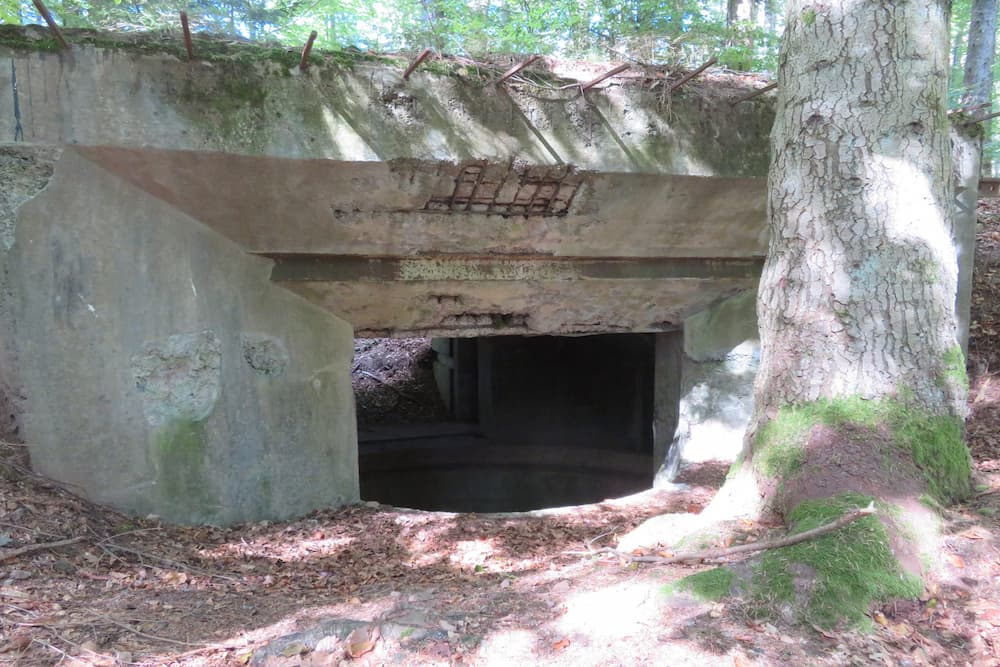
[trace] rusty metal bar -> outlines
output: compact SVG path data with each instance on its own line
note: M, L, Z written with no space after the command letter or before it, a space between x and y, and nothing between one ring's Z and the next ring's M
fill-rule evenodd
M584 92L601 82L615 75L623 72L631 68L632 64L623 64L601 75L596 78L581 85L580 88L581 92Z
M774 82L758 90L754 91L735 100L730 105L734 107L741 103L757 97L778 87L778 83Z
M318 35L318 31L312 30L302 52L299 67L300 71L307 71L309 64L309 58L314 43Z
M515 65L502 74L494 83L495 84L501 83L535 62L543 56L537 54L530 56L527 60Z
M717 62L716 58L712 57L701 66L685 75L677 82L671 86L668 92L673 92L695 77L697 76Z
M189 60L194 60L194 52L188 18L186 12L182 11L180 13L180 21L182 26L184 41Z
M62 49L69 49L69 46L59 28L56 24L49 11L43 3L42 0L33 0L34 5L48 25Z
M408 67L403 74L403 79L407 81L409 77L426 58L433 53L433 49L429 48L425 48Z

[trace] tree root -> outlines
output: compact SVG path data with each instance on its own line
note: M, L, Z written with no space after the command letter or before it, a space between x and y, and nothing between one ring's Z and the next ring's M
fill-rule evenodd
M829 523L798 533L773 540L740 545L730 547L709 549L676 554L668 557L654 556L638 556L625 553L609 547L585 552L572 552L579 554L596 554L607 553L630 563L635 562L657 564L672 564L690 561L698 561L713 560L739 554L750 553L789 546L835 531L862 517L876 514L874 503L866 507L854 510Z

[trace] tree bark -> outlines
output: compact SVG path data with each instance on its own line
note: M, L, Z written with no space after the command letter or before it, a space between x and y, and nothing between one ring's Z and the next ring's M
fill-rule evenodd
M992 67L995 56L995 48L998 7L998 0L974 0L970 18L964 74L964 92L962 100L962 107L977 107L990 103L992 99L993 83ZM990 173L992 169L989 160L982 156L980 168L984 173ZM984 135L990 136L991 121L983 124ZM972 115L986 115L989 109L981 110L974 111Z
M947 119L948 9L944 0L916 0L892 4L877 0L789 0L786 10L786 31L779 60L779 89L769 180L770 246L760 285L758 306L762 351L755 392L755 416L748 433L746 454L752 464L760 456L762 428L787 407L853 399L863 406L890 400L926 416L961 420L965 413L964 363L958 372L955 304L957 265L952 236L951 157ZM783 514L802 496L788 495L788 480L776 480L756 462L754 466L764 508ZM877 484L856 470L817 490L801 479L797 487L821 496L847 490L877 493ZM829 465L830 449L844 444L843 431L817 442L804 443L803 466L793 475L808 476L810 458ZM778 488L786 489L786 498L777 498Z
M995 52L995 38L997 26L998 0L974 0L971 13L968 36L968 43L964 71L964 90L962 106L975 106L988 103L992 96L992 68Z

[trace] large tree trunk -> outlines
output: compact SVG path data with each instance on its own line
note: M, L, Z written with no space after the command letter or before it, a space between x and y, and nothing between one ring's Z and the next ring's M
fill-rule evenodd
M756 390L756 418L748 437L749 453L766 508L782 515L804 499L849 490L878 495L883 455L875 443L884 439L919 459L928 445L941 450L947 470L930 470L924 461L915 461L925 478L911 481L948 499L968 489L968 462L954 460L964 449L960 438L965 396L964 367L956 336L955 299L958 267L952 237L952 195L946 88L948 68L947 9L941 0L886 3L875 0L840 0L826 3L792 0L787 4L787 27L780 60L778 113L772 133L773 152L769 188L771 244L761 281L758 308L763 352ZM794 406L814 406L805 416L817 424L796 444L776 443L778 426L767 429L768 422L787 420ZM919 417L930 430L955 424L939 443L902 442L898 422ZM854 463L833 474L825 468L840 446ZM791 467L779 465L776 449L797 448ZM873 443L868 453L855 451L864 439ZM817 475L836 477L817 485ZM832 401L836 415L825 414Z
M803 501L851 491L878 498L916 498L927 491L946 502L969 491L969 458L961 436L966 390L963 359L957 342L955 307L957 264L952 235L951 155L947 117L948 11L944 0L886 3L879 0L788 1L780 65L778 109L772 136L773 152L769 183L770 247L761 281L758 306L762 354L755 395L756 415L748 435L747 459L765 512L785 516Z
M678 582L678 590L737 590L747 612L835 626L842 619L861 623L872 602L920 595L925 566L933 567L941 552L930 498L944 504L970 493L971 460L963 439L966 386L964 359L957 341L955 304L958 269L953 234L953 188L946 91L948 71L948 0L788 0L769 179L770 245L757 296L762 358L755 385L755 406L743 453L720 492L698 519L656 518L622 540L620 549L650 544L650 537L674 529L687 545L714 542L741 529L733 517L782 518L792 532L802 532L871 502L878 512L809 543L770 550L748 562L698 574Z

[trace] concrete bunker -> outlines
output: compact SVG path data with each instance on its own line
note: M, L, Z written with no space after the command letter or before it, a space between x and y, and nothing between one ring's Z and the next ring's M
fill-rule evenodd
M36 50L29 29L3 27L0 53L11 66L0 70L0 106L23 114L0 113L0 136L26 139L0 145L0 406L10 400L20 437L31 444L32 467L103 503L180 523L228 523L288 517L359 500L359 448L349 377L354 337L415 336L475 342L475 359L491 359L487 374L477 365L474 387L491 377L492 408L476 413L477 428L520 455L538 446L514 421L573 438L584 422L601 431L601 420L580 420L571 409L587 389L568 385L557 420L520 413L509 397L559 394L530 373L557 353L598 371L605 337L610 351L636 360L630 378L621 363L608 368L609 385L588 398L616 405L613 437L560 453L559 463L620 455L648 457L642 484L667 482L681 458L705 455L707 441L739 447L754 376L753 292L766 249L764 185L772 111L768 96L732 106L748 90L744 78L689 83L664 101L664 86L653 80L612 80L584 95L561 79L548 93L474 80L459 66L449 75L422 70L403 80L404 63L331 61L303 72L278 62L219 56L213 61L188 61L124 40L87 38L61 54ZM617 395L630 382L645 388L630 402ZM516 367L503 364L505 354L527 360ZM474 394L460 389L457 409Z

